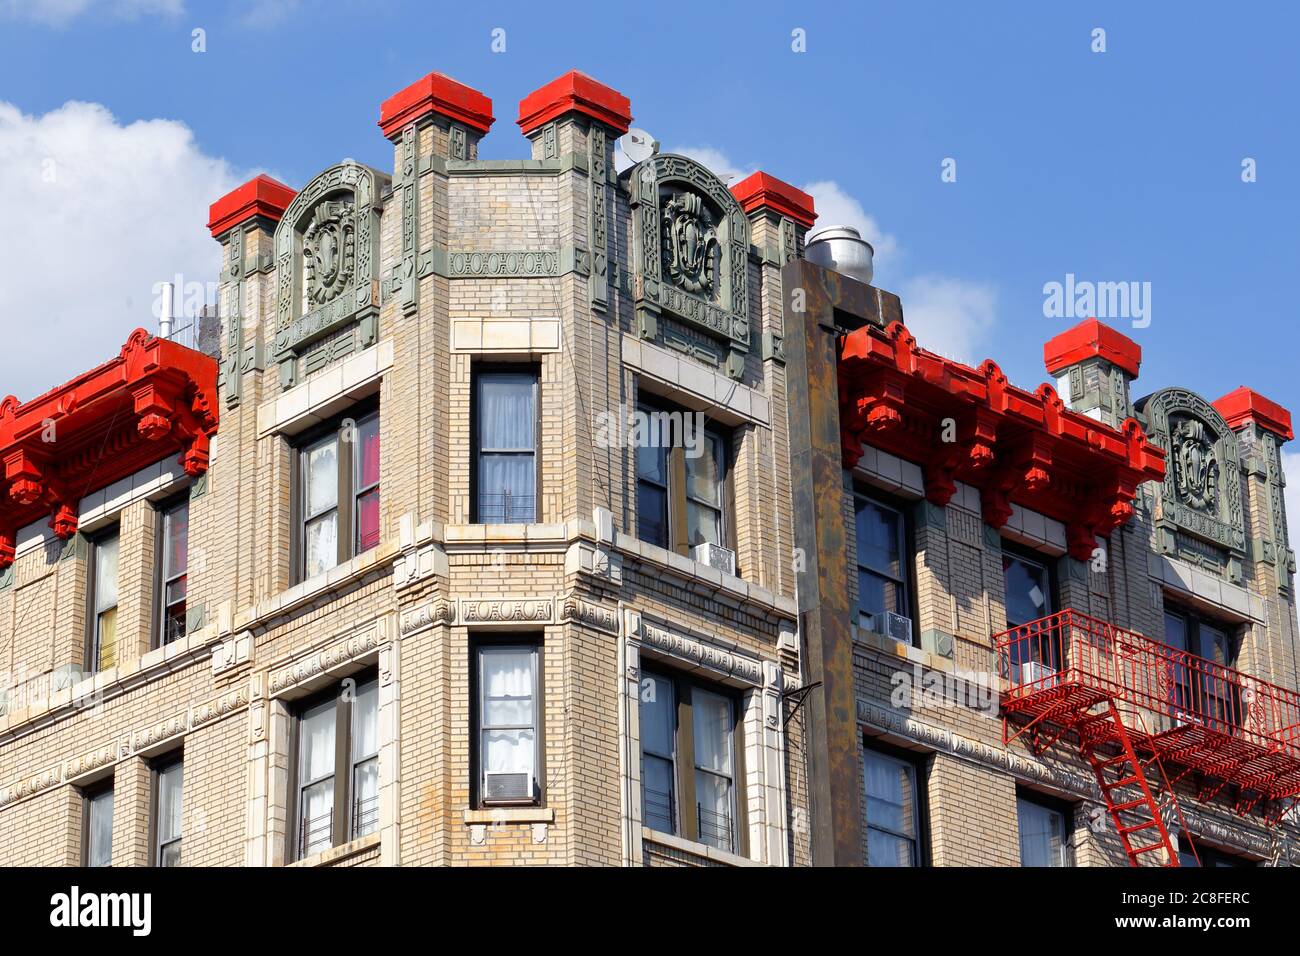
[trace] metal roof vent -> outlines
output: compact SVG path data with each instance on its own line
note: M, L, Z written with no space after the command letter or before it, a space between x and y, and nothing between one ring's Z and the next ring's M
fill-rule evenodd
M822 227L806 239L805 256L807 260L870 285L873 277L873 247L863 239L856 228L841 225Z

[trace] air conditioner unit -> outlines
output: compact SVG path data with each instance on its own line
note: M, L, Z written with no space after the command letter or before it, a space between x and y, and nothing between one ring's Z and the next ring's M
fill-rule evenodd
M1204 726L1204 720L1197 715L1181 710L1176 710L1173 717L1173 722L1175 727L1187 726L1191 725L1200 726Z
M527 802L533 799L531 774L527 772L484 771L483 803L514 803Z
M1043 689L1057 686L1059 678L1057 671L1046 663L1035 661L1025 661L1020 666L1020 682L1025 685L1032 684L1038 689Z
M706 542L694 546L691 550L691 556L693 560L707 565L715 569L734 576L735 572L735 552L715 544Z
M910 618L893 612L879 612L874 614L862 613L860 617L860 626L880 635L891 639L900 644L911 646L912 642L912 622Z

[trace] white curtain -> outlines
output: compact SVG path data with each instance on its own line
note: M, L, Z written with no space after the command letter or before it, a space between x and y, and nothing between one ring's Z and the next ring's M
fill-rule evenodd
M181 836L182 820L182 764L175 763L160 773L159 784L158 839L160 843L169 842Z
M99 542L95 547L96 567L95 590L95 603L97 612L116 606L118 602L118 564L120 539L115 535Z
M534 653L529 649L491 648L482 650L482 677L484 704L483 724L485 745L484 768L489 771L534 774L534 728L533 671Z
M91 815L87 861L89 866L95 867L110 866L112 861L112 829L114 796L112 791L108 791L95 797L91 803Z

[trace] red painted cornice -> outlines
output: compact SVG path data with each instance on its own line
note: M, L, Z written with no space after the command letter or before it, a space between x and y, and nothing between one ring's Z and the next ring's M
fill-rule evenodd
M1164 452L1146 438L1139 423L1130 417L1119 430L1067 409L1050 384L1029 392L1013 386L991 359L976 369L919 348L909 331L897 321L883 331L869 325L847 334L842 342L839 366L842 441L846 468L856 467L864 443L922 465L928 500L946 506L959 479L981 491L985 523L999 529L1009 520L1012 502L1065 523L1070 554L1082 560L1091 556L1096 535L1105 535L1132 517L1134 496L1140 483L1164 479Z
M382 103L378 124L386 137L391 139L410 123L431 114L441 115L486 134L494 121L491 98L441 73L433 72L390 97Z
M1049 374L1055 375L1065 368L1092 357L1100 357L1123 370L1132 377L1137 377L1142 354L1140 345L1121 333L1093 318L1089 318L1070 329L1052 338L1044 345L1044 361Z
M620 135L628 131L631 121L630 100L621 93L576 70L571 70L529 94L520 103L517 123L526 137L543 125L570 112L578 112L607 125Z
M1236 430L1247 424L1253 423L1287 441L1294 439L1291 414L1287 409L1245 386L1241 386L1211 404L1222 415L1230 428Z
M759 171L730 187L730 191L747 214L762 208L770 209L779 215L788 216L805 228L810 228L817 218L813 198L805 192L766 173Z
M0 570L12 563L17 530L47 515L56 534L65 539L76 533L80 499L176 452L186 473L195 477L207 471L210 438L218 428L216 359L137 329L114 359L24 404L10 395L0 403Z
M296 194L295 190L262 173L211 204L208 226L213 237L217 238L236 226L259 216L277 224Z

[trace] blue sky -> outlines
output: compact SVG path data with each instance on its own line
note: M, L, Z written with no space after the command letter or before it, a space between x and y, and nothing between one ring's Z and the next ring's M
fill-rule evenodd
M797 185L817 184L836 218L859 219L878 243L877 281L914 305L919 342L972 360L993 356L1020 385L1043 381L1041 343L1076 320L1044 317L1043 285L1072 273L1080 280L1150 282L1150 325L1142 330L1114 321L1145 348L1137 395L1176 382L1212 399L1244 383L1299 412L1294 293L1300 249L1300 128L1295 113L1300 15L1287 5L1046 3L692 4L671 20L659 4L443 4L395 2L198 2L194 0L0 0L0 109L1 162L32 162L31 142L77 141L93 160L98 135L118 143L82 185L142 197L133 207L80 199L42 248L19 228L0 255L0 321L52 328L104 356L136 324L148 324L149 278L175 271L212 279L216 255L203 227L209 192L264 168L294 186L344 156L389 168L392 152L374 124L383 98L437 68L490 95L499 120L480 150L485 159L527 155L514 121L521 96L574 66L629 95L636 120L669 148L686 148L737 174L759 167ZM0 392L30 393L81 370L72 347L34 356L12 348L0 361ZM25 186L0 197L40 214L45 202L69 204L73 195ZM122 293L113 257L128 252L151 267ZM145 226L143 239L97 217L119 210ZM956 159L956 182L940 181L943 159ZM206 30L206 53L191 52L193 29ZM506 52L492 52L492 29L505 29ZM1257 163L1257 182L1241 181L1245 157ZM104 109L69 113L68 100L100 104ZM13 312L41 302L42 323ZM1091 51L1097 27L1106 30L1106 52ZM806 35L806 53L791 50L795 29ZM78 284L82 263L104 272Z

